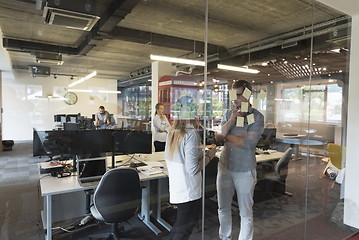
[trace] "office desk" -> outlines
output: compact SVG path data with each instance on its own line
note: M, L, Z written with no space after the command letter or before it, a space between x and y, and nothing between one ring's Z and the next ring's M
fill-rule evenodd
M301 145L314 146L325 145L326 143L321 141L309 139L303 138L276 138L275 140L276 142L290 144L291 147L295 148L295 155L293 160L299 160L299 146Z
M50 177L44 177L40 179L41 195L45 198L44 205L44 210L46 213L46 223L45 227L47 232L46 237L47 240L52 240L52 197L56 195L68 193L78 192L96 188L96 186L84 187L80 186L77 179L77 176L73 176L62 178L57 178L48 176ZM162 173L151 175L146 175L142 173L139 173L140 180L146 187L142 189L142 196L141 219L156 235L161 232L150 220L150 186L149 182L152 180L158 180L158 190L159 188L158 196L157 219L155 219L169 231L172 227L164 221L161 217L160 210L161 183L160 179L167 178L167 172L163 171ZM159 153L147 154L141 154L140 156L142 161L146 162L147 161L163 160L163 152L157 152ZM116 161L122 160L126 160L126 156L116 156ZM111 162L108 158L107 165Z
M274 150L269 150L269 154L262 154L256 155L256 159L257 163L261 163L266 162L277 160L285 154L283 152L279 152ZM222 151L217 151L216 154L216 155L219 159L221 152Z

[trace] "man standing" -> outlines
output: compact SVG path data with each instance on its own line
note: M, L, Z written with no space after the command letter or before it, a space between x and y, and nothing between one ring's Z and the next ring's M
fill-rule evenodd
M100 106L99 109L98 113L95 114L95 120L94 125L98 128L102 129L106 129L107 126L110 125L110 121L111 117L108 111L106 111L104 106Z
M253 197L254 189L256 182L256 159L255 155L256 145L263 132L264 124L264 119L263 115L249 104L249 99L252 89L251 84L245 80L238 80L233 83L232 88L232 98L235 109L227 112L223 118L221 133L216 135L216 141L225 141L224 148L221 154L218 169L217 181L218 215L220 224L219 233L220 239L230 240L232 232L232 222L231 207L234 191L236 191L241 220L240 232L238 240L249 240L253 239L253 212L252 208L254 202Z

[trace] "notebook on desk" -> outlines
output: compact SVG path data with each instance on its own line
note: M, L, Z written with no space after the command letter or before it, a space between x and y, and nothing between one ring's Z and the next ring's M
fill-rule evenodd
M103 158L79 159L77 161L77 171L78 181L80 185L84 187L89 186L93 186L98 184L102 177L106 172L106 159L105 157Z

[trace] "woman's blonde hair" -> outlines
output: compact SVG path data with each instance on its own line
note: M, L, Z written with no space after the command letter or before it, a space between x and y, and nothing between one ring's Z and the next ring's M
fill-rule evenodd
M198 128L199 124L197 120L187 119L175 119L170 130L168 135L168 139L166 145L168 145L168 154L171 158L178 149L188 129Z

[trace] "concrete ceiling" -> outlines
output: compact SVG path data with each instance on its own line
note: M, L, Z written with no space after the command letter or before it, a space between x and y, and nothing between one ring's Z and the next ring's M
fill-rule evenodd
M96 0L96 15L102 17L91 32L71 29L43 23L42 10L36 10L36 0L0 0L0 24L4 37L4 46L9 52L14 68L26 71L29 65L42 65L35 62L35 52L43 52L61 53L64 61L62 66L42 64L51 67L51 73L82 76L96 70L99 78L122 80L129 80L130 73L151 65L149 54L154 54L178 57L198 58L204 51L204 0L185 0L181 1L167 0ZM209 26L208 39L209 69L214 77L231 79L246 78L265 82L284 80L288 78L271 66L263 67L258 64L263 61L278 61L284 57L289 59L308 56L310 47L310 28L313 15L314 33L316 33L314 50L322 56L317 62L332 58L334 54L323 54L328 50L338 47L347 47L349 19L342 14L320 3L316 3L313 9L311 0L220 0L209 2ZM215 64L219 62L238 66L253 65L260 70L261 74L254 76L217 70ZM345 68L346 51L334 56L339 59L339 65L330 66L331 61L327 61L328 67L334 71ZM282 44L297 43L291 47L283 48ZM198 67L194 73L199 74L204 70Z

